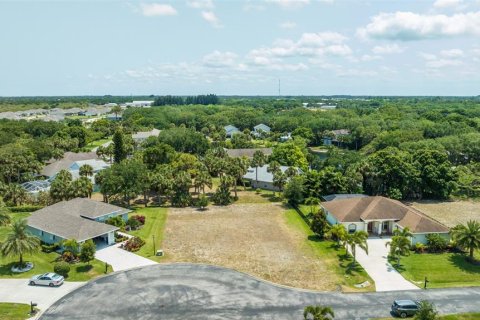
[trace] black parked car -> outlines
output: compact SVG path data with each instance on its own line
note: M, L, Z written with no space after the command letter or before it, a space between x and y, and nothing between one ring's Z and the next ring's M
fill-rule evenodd
M406 318L407 316L411 316L415 315L419 308L419 303L415 301L411 300L395 300L392 305L391 309L393 314L402 318Z

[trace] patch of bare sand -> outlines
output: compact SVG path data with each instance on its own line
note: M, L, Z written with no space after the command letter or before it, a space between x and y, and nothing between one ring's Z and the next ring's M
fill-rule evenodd
M167 220L163 248L167 254L165 262L184 262L205 263L223 266L234 269L277 283L295 287L318 290L333 290L338 279L335 274L327 269L326 265L312 254L311 250L305 250L304 246L305 234L287 226L284 216L285 209L279 204L271 203L267 204L234 204L226 207L212 206L207 211L201 212L193 208L170 208Z
M480 221L480 202L472 201L438 201L427 200L423 201L419 201L408 203L410 205L449 227L453 227L460 223L463 224L470 220L475 220Z

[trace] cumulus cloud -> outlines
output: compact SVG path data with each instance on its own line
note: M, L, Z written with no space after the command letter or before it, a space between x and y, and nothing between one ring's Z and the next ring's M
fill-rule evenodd
M433 6L436 8L445 8L456 7L462 4L463 1L461 0L438 0L434 2Z
M458 58L463 56L463 51L454 49L452 50L442 50L439 55L428 53L422 53L418 54L425 60L425 66L430 69L438 69L448 67L460 66L464 63Z
M202 18L215 27L218 28L222 27L222 26L219 19L213 11L202 11L201 14Z
M175 15L177 14L177 10L173 7L172 6L167 4L153 3L142 3L140 6L141 12L143 15L148 17L155 16L170 16Z
M373 17L368 25L357 30L357 34L363 38L380 39L397 40L404 41L441 38L459 36L476 35L480 35L480 11L476 12L460 13L449 16L441 14L431 15L426 15L409 12L381 13Z
M285 9L296 8L300 8L310 3L310 0L264 0L269 3L273 3Z
M213 1L211 0L189 0L191 1L187 1L187 6L192 7L190 8L201 9L210 10L214 8L215 7Z
M389 54L393 54L402 53L405 49L405 48L400 46L397 44L386 44L388 45L380 46L376 46L372 48L372 52L379 55Z
M281 22L280 27L283 29L292 29L296 27L296 23L295 22L287 21L282 23Z

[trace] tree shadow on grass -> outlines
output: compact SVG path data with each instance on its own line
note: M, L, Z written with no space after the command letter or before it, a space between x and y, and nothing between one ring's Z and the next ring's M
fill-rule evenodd
M78 266L74 269L76 269L76 272L81 273L89 272L93 267L92 265L87 265L89 264L86 265Z
M270 193L262 193L261 196L262 197L266 199L271 202L281 202L282 200L282 198L278 196L277 195L277 194L274 195Z
M480 262L476 261L477 262L472 262L468 260L468 256L463 254L455 253L457 254L452 254L448 259L448 260L461 270L469 273L476 274L480 275Z

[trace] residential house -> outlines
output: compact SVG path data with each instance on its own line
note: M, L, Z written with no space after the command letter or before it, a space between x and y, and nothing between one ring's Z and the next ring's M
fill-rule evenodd
M42 175L49 178L53 177L60 171L64 169L68 170L73 163L77 161L90 160L95 159L99 159L95 152L87 152L79 153L69 152L65 152L63 158L59 160L53 160L50 164L46 166L42 169L41 174Z
M253 158L254 152L258 151L262 152L265 156L267 156L271 155L273 151L272 148L247 148L243 149L225 149L229 157L234 157L232 158L238 157L242 157Z
M253 136L257 137L261 137L266 134L270 133L271 129L270 127L262 123L263 124L256 125L254 128L253 133L252 131Z
M280 136L279 140L282 142L285 142L291 140L292 138L291 132L287 132L289 133L286 133L281 136Z
M346 129L342 129L338 130L333 130L328 132L323 138L323 144L326 146L335 145L340 146L342 143L342 138L349 135L350 134L350 130Z
M158 137L161 131L162 130L159 130L154 128L153 130L147 131L139 132L132 134L132 137L135 143L139 145L150 137Z
M420 211L395 200L380 196L376 196L360 197L356 196L351 198L322 202L322 206L326 213L328 222L332 225L339 224L343 224L348 232L365 231L374 236L391 235L395 229L403 230L408 227L413 236L411 237L412 244L421 243L425 244L427 242L426 237L429 234L440 234L444 239L449 239L449 228L437 221L429 217Z
M232 125L228 125L224 127L226 133L226 137L228 138L232 138L233 135L241 132L240 131L237 127L236 127Z
M97 244L104 244L111 245L115 243L114 232L119 228L104 223L104 221L111 217L120 216L126 221L130 210L109 204L85 198L75 198L75 199L60 202L33 212L31 216L27 219L28 228L31 233L42 241L51 244L60 242L69 239L75 239L79 244L91 239Z
M330 201L347 199L354 198L364 197L368 197L367 195L361 194L332 194L328 195L322 196L323 200L326 201Z
M268 164L261 167L249 167L246 174L243 177L244 180L248 181L253 188L257 188L275 191L279 191L278 187L274 186L273 181L273 174L270 172L268 172L269 165ZM280 166L281 171L284 173L290 167L286 166ZM300 169L297 170L301 173ZM258 170L258 176L257 173L257 168Z

